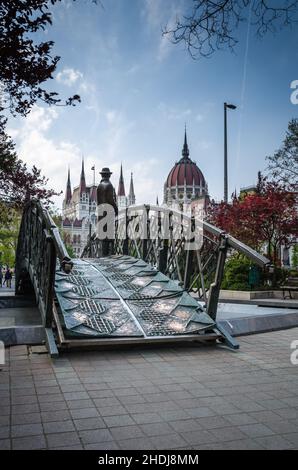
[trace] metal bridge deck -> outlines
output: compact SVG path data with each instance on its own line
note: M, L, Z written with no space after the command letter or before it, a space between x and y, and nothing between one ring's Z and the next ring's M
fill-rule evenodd
M128 256L117 255L104 258L90 259L75 259L73 268L70 275L56 269L55 292L59 307L60 319L66 338L116 338L125 337L150 339L157 338L173 338L189 335L198 335L215 326L214 322L204 311L197 302L174 281L153 268L142 260Z

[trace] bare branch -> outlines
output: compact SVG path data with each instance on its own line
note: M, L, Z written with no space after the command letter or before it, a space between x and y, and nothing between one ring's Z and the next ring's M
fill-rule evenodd
M249 16L249 9L250 11L251 23L259 37L262 37L269 32L275 33L276 30L297 22L298 0L279 0L275 1L257 0L189 0L190 8L188 13L177 19L174 25L166 26L163 30L163 35L168 36L175 45L180 42L184 43L188 51L193 58L205 57L209 57L217 50L225 48L233 50L238 42L236 32L241 22L246 21Z

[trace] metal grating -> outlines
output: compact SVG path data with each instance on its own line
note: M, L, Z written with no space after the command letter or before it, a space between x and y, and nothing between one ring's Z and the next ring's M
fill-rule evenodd
M182 334L172 329L158 325L158 326L155 327L149 330L151 331L146 332L147 336L171 336L180 334ZM187 332L183 332L184 335Z
M122 281L126 282L131 280L135 277L134 276L126 274L119 272L120 273L116 273L110 276L109 275L109 280L112 281Z
M111 321L103 318L102 319L100 315L97 314L90 317L83 323L92 329L96 330L102 334L110 334L114 332L117 328L117 327L114 322Z
M87 286L90 282L88 279L88 278L80 276L81 275L69 275L68 274L67 281L75 284L79 286Z
M101 314L107 311L107 308L103 305L102 304L91 299L87 299L80 303L80 308L88 314Z
M105 274L106 273L114 273L116 274L121 273L121 270L120 270L116 267L113 265L107 267L103 266Z
M72 269L71 273L74 275L78 275L80 276L84 274L84 271L83 271L76 269Z
M153 324L155 328L159 328L169 317L169 315L163 313L157 312L149 308L146 308L142 310L142 311L139 315L140 318L145 321Z
M89 288L85 286L76 286L72 288L72 291L82 297L91 297L97 294L97 291L94 289Z
M110 257L109 261L94 265L99 272L95 275L94 270L80 268L63 278L63 282L71 281L74 285L66 284L64 289L60 285L56 295L61 298L62 308L66 311L68 324L67 328L78 334L89 335L93 329L93 336L112 337L132 336L165 337L194 333L201 327L194 314L197 308L191 298L180 305L179 300L182 295L188 296L180 289L176 291L174 284L162 276L157 276L155 281L156 273L137 265L138 263L125 263L121 260L113 260ZM197 321L198 325L193 323L189 326L190 321ZM69 302L74 302L75 307Z
M140 301L144 300L148 299L146 300L152 299L152 296L148 296L144 295L137 291L135 292L133 292L128 298L128 300L140 300Z
M142 287L143 286L138 286L134 284L131 283L131 281L127 281L122 284L121 289L127 289L129 291L135 292L139 292L139 291Z

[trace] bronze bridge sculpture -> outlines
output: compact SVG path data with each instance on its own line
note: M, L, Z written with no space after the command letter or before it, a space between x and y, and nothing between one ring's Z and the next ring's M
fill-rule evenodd
M95 233L89 239L80 259L70 259L57 227L46 209L37 201L31 201L24 209L18 241L16 261L16 295L30 295L34 292L45 330L46 343L51 356L58 355L58 350L82 347L95 347L120 344L151 343L182 341L198 341L202 342L221 341L236 350L239 346L235 339L218 324L216 319L219 296L228 250L237 250L263 268L270 263L266 258L226 233L204 221L199 221L162 206L135 206L118 213L115 205L113 188L109 180L110 171L104 168L97 193L98 204L110 204L115 208L114 237L102 239ZM187 244L191 241L194 233L189 231L197 222L201 228L201 241L198 247L187 249ZM129 237L129 227L135 220L138 230L133 238ZM162 224L167 219L168 237L164 236ZM145 216L144 225L140 231L140 211Z

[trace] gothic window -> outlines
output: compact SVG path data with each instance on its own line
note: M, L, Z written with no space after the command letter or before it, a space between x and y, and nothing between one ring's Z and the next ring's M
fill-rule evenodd
M75 234L73 237L73 242L75 245L77 241L77 237Z

